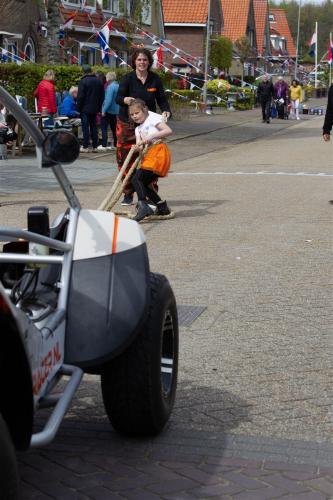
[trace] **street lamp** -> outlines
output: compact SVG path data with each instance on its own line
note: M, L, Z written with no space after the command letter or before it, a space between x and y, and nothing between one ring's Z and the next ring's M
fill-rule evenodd
M297 27L297 33L296 50L296 54L295 67L294 78L297 80L298 59L299 45L300 24L301 5L301 0L299 0L298 20Z
M204 81L203 101L205 105L207 101L207 92L208 70L208 60L209 56L210 36L210 28L211 6L211 0L208 0L208 10L207 19L206 38L205 59L204 76L205 82Z

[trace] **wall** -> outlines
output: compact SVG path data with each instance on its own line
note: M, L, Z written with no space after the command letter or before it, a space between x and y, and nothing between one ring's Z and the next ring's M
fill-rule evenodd
M191 27L173 27L165 26L165 33L166 39L171 41L172 44L190 54L194 57L204 57L204 51L205 29L198 27L199 28ZM180 60L174 60L173 62L175 62Z
M34 0L7 0L6 2L2 2L0 21L0 30L2 30L14 33L22 34L22 39L18 39L18 49L22 52L29 36L33 40L36 51L36 62L43 62L45 59L45 46L46 48L45 38L39 33L37 31L39 21L45 19L44 13L44 9L39 7L40 3Z

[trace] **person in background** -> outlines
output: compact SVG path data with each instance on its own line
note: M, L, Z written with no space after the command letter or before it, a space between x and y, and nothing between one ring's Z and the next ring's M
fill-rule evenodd
M116 150L117 140L116 130L117 122L117 116L119 112L119 106L116 102L116 98L119 87L119 85L116 79L116 73L112 72L108 72L106 75L106 85L105 96L104 101L102 107L102 120L101 124L102 132L102 145L98 146L98 151ZM108 147L108 129L110 125L113 139L113 146Z
M104 137L103 136L102 123L102 112L98 112L100 113L97 113L96 122L97 126L98 138L98 144L100 141L100 136ZM101 81L103 85L104 91L105 92L107 85L105 72L99 70L95 73L97 78ZM104 150L98 147L98 151L102 151Z
M82 130L83 136L83 144L80 151L85 153L89 152L89 142L91 137L92 142L93 152L98 152L97 148L98 144L98 134L96 120L97 115L101 110L104 99L104 90L103 83L93 74L90 65L83 65L82 67L84 74L79 83L78 87L77 104L77 108L81 115Z
M323 128L323 138L325 142L331 141L330 140L330 133L332 129L333 123L333 83L329 88L327 105L325 117Z
M81 125L80 113L77 109L76 101L78 92L78 87L72 86L63 101L60 108L60 114L63 116L68 116L70 124L74 127L77 127Z
M47 114L51 117L56 114L57 110L56 99L55 85L54 83L55 79L55 75L54 71L50 69L51 70L47 70L43 77L43 79L38 85L34 92L34 96L37 100L37 111L43 114Z
M291 118L294 119L300 120L299 112L299 108L300 104L302 101L302 88L299 83L298 80L294 79L291 84L289 90L291 105Z
M128 110L128 105L136 98L142 99L146 104L150 111L156 112L156 103L157 103L165 119L169 118L171 114L170 108L164 91L162 82L159 76L151 70L153 63L153 58L151 53L148 49L138 48L133 53L131 62L133 70L123 76L120 82L116 102L120 105L117 123L117 156L118 168L120 169L124 162L131 148L135 141L134 123L129 121ZM133 202L133 186L129 182L124 190L124 198L121 205L131 205ZM132 163L135 159L136 158L132 158Z
M14 130L16 122L15 118L11 115L8 114L6 109L2 103L0 103L0 148L2 151L1 145L5 144L10 145L17 139L17 134Z
M288 85L284 80L282 76L279 76L277 81L274 86L274 97L277 101L277 105L278 117L280 119L284 119L286 106L287 104L289 93L289 89Z
M263 75L263 79L258 86L257 93L258 99L261 105L262 113L262 121L270 124L270 119L271 105L274 94L274 87L267 74Z

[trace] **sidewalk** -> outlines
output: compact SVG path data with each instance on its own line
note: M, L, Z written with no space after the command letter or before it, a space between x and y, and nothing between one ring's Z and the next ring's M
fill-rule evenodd
M332 385L332 295L331 291L332 207L326 201L332 198L332 172L328 161L333 144L323 144L321 137L322 117L306 117L300 122L275 121L272 125L261 124L259 108L246 112L232 112L217 116L200 116L185 122L173 122L174 136L170 145L175 159L172 174L161 182L161 191L177 214L174 220L141 225L146 234L151 270L167 274L176 295L180 321L180 363L178 389L174 411L165 432L153 439L126 439L116 434L108 424L102 404L98 376L86 376L55 441L47 447L19 455L22 486L21 500L115 500L262 499L333 500ZM1 187L7 190L0 198L0 215L8 223L25 225L25 207L38 203L49 204L52 216L64 206L62 194L55 190L50 172L33 170L31 159L22 158L24 169L16 170L10 159L5 171L0 166ZM77 192L85 207L96 208L105 195L116 172L113 154L105 156L88 155L64 170L75 180ZM33 180L45 188L33 193Z

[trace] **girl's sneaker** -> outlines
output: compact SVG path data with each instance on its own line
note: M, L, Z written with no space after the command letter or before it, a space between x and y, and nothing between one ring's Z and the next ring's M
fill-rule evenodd
M137 213L133 220L136 220L138 222L145 218L146 217L154 214L154 212L147 202L140 200L139 200L137 204Z
M155 214L155 215L162 216L170 215L170 213L171 213L169 208L167 205L166 201L161 201L157 203L157 210Z

